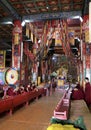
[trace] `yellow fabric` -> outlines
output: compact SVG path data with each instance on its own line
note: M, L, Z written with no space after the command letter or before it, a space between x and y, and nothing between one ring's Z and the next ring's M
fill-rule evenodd
M80 129L72 127L74 126L72 125L65 125L57 124L53 124L51 125L46 129L49 130L80 130Z
M62 125L60 124L54 124L50 125L47 129L48 130L63 130Z
M64 86L64 80L60 80L59 78L58 83L58 87L63 86Z

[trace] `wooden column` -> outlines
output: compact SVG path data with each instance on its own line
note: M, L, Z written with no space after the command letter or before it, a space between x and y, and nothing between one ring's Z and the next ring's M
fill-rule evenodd
M14 23L14 26L12 36L12 67L19 71L19 80L21 83L21 72L22 58L22 53L21 55L22 51L23 50L20 50L24 48L21 48L22 40L22 30L21 21L19 20L14 20L13 25Z

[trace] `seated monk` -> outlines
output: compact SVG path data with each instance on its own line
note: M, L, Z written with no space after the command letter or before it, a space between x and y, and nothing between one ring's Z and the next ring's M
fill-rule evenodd
M6 83L3 87L4 94L2 98L3 99L8 98L7 92L9 87L8 86Z
M13 90L15 94L16 95L20 94L19 89L19 87L17 85L15 89L14 87L14 90Z
M20 84L19 89L19 93L21 94L25 92L25 90L24 86Z
M33 85L29 84L28 84L25 89L26 92L32 91L33 88L31 86Z
M15 96L17 94L14 92L14 88L13 87L9 87L7 91L7 95L10 96Z
M78 85L72 90L72 94L71 97L73 100L77 100L84 99L84 93L81 87L80 88L80 84L76 84Z
M33 82L31 88L32 90L37 91L38 91L38 89L35 83L36 82Z

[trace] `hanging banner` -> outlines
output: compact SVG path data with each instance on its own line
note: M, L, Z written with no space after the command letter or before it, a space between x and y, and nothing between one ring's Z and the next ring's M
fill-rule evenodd
M88 43L89 41L89 16L87 15L86 14L83 18L83 29L85 36L85 42Z
M5 59L6 51L1 51L0 49L0 68L5 68Z
M12 45L13 49L12 50L12 60L13 58L12 63L12 67L15 68L20 69L20 55L21 57L20 50L20 46L18 45Z
M29 39L29 28L27 24L26 27L26 35Z
M83 56L83 69L87 68L86 67L86 56Z
M86 44L84 42L82 45L82 52L83 50L82 54L85 55L86 55Z
M86 69L90 69L90 55L86 55Z
M33 33L31 31L31 35L30 38L33 43L34 38L33 40Z
M14 23L14 28L12 34L13 35L12 40L12 66L13 68L17 68L19 71L20 67L21 55L21 50L22 36L22 30L21 21L19 20L15 20Z
M61 34L59 28L55 28L55 46L61 46L62 45L61 36L60 37Z
M15 20L17 21L14 21L14 25L13 34L13 44L16 45L20 44L22 38L21 34L22 36L22 29L21 22L19 20Z

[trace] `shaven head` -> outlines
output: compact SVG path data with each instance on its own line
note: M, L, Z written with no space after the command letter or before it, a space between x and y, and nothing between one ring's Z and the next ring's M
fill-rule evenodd
M87 76L85 79L86 82L89 82L89 78Z

